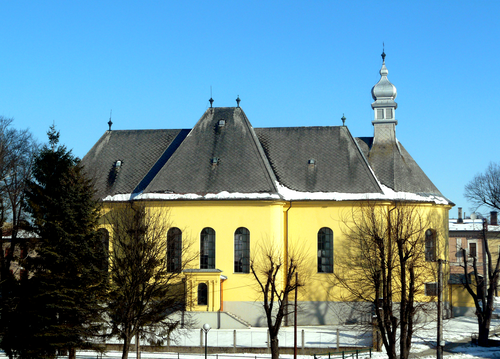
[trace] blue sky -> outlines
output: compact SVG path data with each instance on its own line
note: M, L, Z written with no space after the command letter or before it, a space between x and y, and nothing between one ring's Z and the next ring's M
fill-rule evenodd
M353 136L373 136L371 87L379 80L382 46L384 41L389 79L398 89L397 137L443 194L470 214L470 206L463 197L464 185L492 161L498 161L497 144L500 131L499 105L500 87L500 2L496 1L377 1L42 1L0 1L1 20L0 25L0 115L13 118L15 128L29 128L40 141L46 141L46 130L54 123L61 132L61 140L81 158L106 130L111 109L114 129L191 128L208 107L211 87L215 106L234 106L239 94L243 109L254 127L341 125L341 118L344 113ZM449 215L457 217L455 207Z

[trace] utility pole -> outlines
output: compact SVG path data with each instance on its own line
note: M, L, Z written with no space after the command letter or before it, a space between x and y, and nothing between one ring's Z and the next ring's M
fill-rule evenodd
M297 357L297 298L298 284L297 286L298 280L298 274L296 271L295 282L295 294L294 313L294 359L298 358Z
M443 306L443 271L442 267L443 261L442 259L438 259L438 282L437 287L438 293L437 324L437 359L443 359L443 348L444 344L443 337L443 324L442 320Z
M488 224L486 219L484 217L482 222L483 226L482 231L483 229L483 282L484 300L483 307L483 311L485 311L488 292L488 281L489 277L487 261L487 252L488 248L487 237Z

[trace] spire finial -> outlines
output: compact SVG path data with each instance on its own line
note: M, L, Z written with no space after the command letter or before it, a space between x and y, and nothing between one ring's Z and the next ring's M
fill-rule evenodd
M345 126L345 123L346 119L344 113L341 119L343 124L343 126Z
M212 86L210 86L211 98L209 100L210 104L210 108L212 108L212 105L214 101L212 97Z
M384 63L385 63L385 56L386 58L385 49L385 45L383 41L383 51L381 55Z
M236 100L238 109L240 106L239 106L241 99L240 101L239 95L238 95Z
M110 110L110 117L108 123L109 127L109 131L111 131L111 129L113 122L111 120L112 114L112 110Z

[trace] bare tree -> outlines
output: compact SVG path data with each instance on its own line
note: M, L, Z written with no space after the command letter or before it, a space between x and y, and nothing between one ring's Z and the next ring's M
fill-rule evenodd
M110 247L110 300L108 306L108 312L112 325L112 333L120 336L123 340L122 359L128 358L131 340L135 336L140 336L151 344L160 345L181 322L181 316L174 316L185 309L186 289L182 271L196 259L194 252L189 250L193 243L179 236L179 230L172 233L166 212L146 208L143 204L130 202L114 208L105 216L108 226L111 230Z
M487 265L486 272L481 275L477 267L477 259L473 256L472 265L472 272L469 273L468 265L467 261L464 261L464 286L473 299L476 307L476 314L478 321L479 334L478 343L482 346L487 346L491 320L494 307L494 296L498 289L498 284L500 273L500 256L493 258L490 250L487 233L487 222L483 218L483 249L485 253ZM484 173L477 174L465 187L465 198L471 202L474 206L474 210L484 206L490 209L496 210L500 210L500 165L496 163L490 163L488 167ZM469 274L473 275L474 281L470 280ZM464 250L463 258L467 258ZM487 277L487 284L484 282Z
M12 315L12 311L17 305L16 300L20 265L15 266L19 269L12 272L12 264L20 262L27 251L20 249L25 249L25 243L20 243L18 235L20 229L26 228L26 217L23 204L25 196L25 189L27 181L31 179L33 160L38 147L29 130L18 130L12 127L13 120L0 116L0 230L1 236L11 237L9 239L0 241L0 332L1 339L0 346L10 353L9 344L5 343L3 334L11 332L17 318Z
M424 309L425 305L417 301L417 297L423 295L426 282L431 282L434 277L433 268L430 262L436 260L437 254L436 242L437 232L432 228L430 219L419 206L403 202L393 202L387 205L368 203L353 209L343 220L345 227L344 233L345 241L340 252L337 256L334 283L344 289L341 301L360 303L372 303L372 312L376 320L371 324L378 330L389 358L398 358L397 351L399 345L399 357L404 359L408 358L415 326L415 319L420 309Z
M13 119L8 119L0 116L0 224L2 228L2 235L7 228L10 233L10 241L9 246L12 250L7 251L6 257L1 250L1 272L2 280L6 280L9 276L11 264L16 253L20 254L20 251L15 251L18 245L18 233L20 229L26 221L26 217L23 205L25 194L26 183L31 177L32 167L34 159L38 146L29 130L19 130L12 128Z
M296 251L288 252L287 258L282 251L271 245L262 245L257 255L251 258L250 265L250 270L257 282L260 294L263 298L263 307L265 312L271 344L271 351L272 359L279 359L279 347L278 336L284 317L288 314L293 312L288 303L288 296L297 289L305 286L306 269L303 257Z

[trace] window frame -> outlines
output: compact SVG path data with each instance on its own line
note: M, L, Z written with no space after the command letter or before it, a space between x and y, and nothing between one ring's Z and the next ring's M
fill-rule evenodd
M436 282L428 282L426 283L425 284L425 296L437 296L438 294L438 283Z
M234 247L234 268L233 266L234 273L250 273L250 231L244 227L240 227L236 229L234 235L234 239L233 243Z
M425 232L425 261L434 262L436 261L437 255L437 243L436 234L435 230L429 228Z
M173 227L168 230L167 235L167 271L171 273L180 273L182 269L182 232L178 227Z
M208 287L207 283L203 282L201 283L199 283L197 287L197 305L202 306L208 306L208 297L209 299L208 292ZM204 301L201 300L204 299Z
M322 227L317 233L317 273L333 273L334 261L333 253L334 245L334 237L333 230L328 227Z
M97 230L97 234L98 232L100 238L100 242L102 246L102 254L103 256L101 265L100 269L106 272L110 271L109 270L109 259L110 253L109 249L110 241L110 236L109 231L105 228L100 228Z
M216 257L216 241L216 233L214 229L209 227L205 227L200 233L200 269L215 269Z

